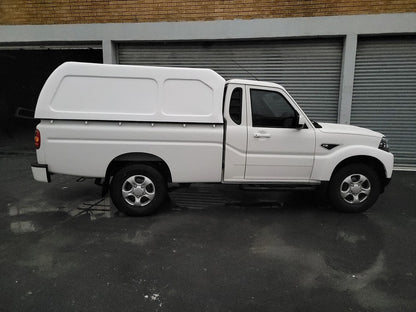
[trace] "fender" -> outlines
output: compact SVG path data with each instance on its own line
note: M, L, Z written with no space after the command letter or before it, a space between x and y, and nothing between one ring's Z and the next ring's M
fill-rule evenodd
M385 172L385 176L387 179L391 178L393 169L394 157L391 153L373 147L362 145L350 145L345 147L341 146L331 153L326 155L316 155L312 172L311 177L312 180L329 181L334 170L338 164L347 159L352 157L363 156L371 157L376 159L383 165Z

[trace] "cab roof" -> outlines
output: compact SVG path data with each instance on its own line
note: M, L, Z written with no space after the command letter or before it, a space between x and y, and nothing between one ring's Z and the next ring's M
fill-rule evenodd
M226 84L240 84L256 86L264 87L279 88L285 90L285 89L282 85L271 82L261 81L256 80L236 79L233 79L226 81Z

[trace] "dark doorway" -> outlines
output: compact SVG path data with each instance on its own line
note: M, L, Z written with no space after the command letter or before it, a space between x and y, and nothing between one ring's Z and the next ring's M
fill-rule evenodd
M0 50L0 81L1 85L0 92L0 147L11 144L14 142L31 140L35 125L39 122L30 117L32 116L39 94L44 83L48 77L56 67L67 61L74 61L102 63L102 49L97 49L23 49L19 50Z

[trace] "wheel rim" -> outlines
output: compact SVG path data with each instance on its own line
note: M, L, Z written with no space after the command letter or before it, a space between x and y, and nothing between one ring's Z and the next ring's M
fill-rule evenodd
M138 207L146 206L152 202L155 196L155 188L154 184L151 179L145 176L141 175L133 175L126 179L122 186L122 195L125 201L130 205Z
M371 191L371 184L368 178L361 174L351 174L342 181L340 188L340 192L341 196L347 203L352 204L356 204L364 202L368 197Z

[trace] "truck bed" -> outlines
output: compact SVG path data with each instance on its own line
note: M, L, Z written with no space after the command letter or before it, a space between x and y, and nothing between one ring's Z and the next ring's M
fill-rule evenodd
M223 143L223 125L219 124L150 123L146 122L79 121L53 120L42 120L38 127L42 135L41 149L37 150L38 162L48 164L49 172L89 177L101 178L105 176L107 167L113 159L125 154L136 153L158 155L168 166L171 172L172 182L221 182Z

